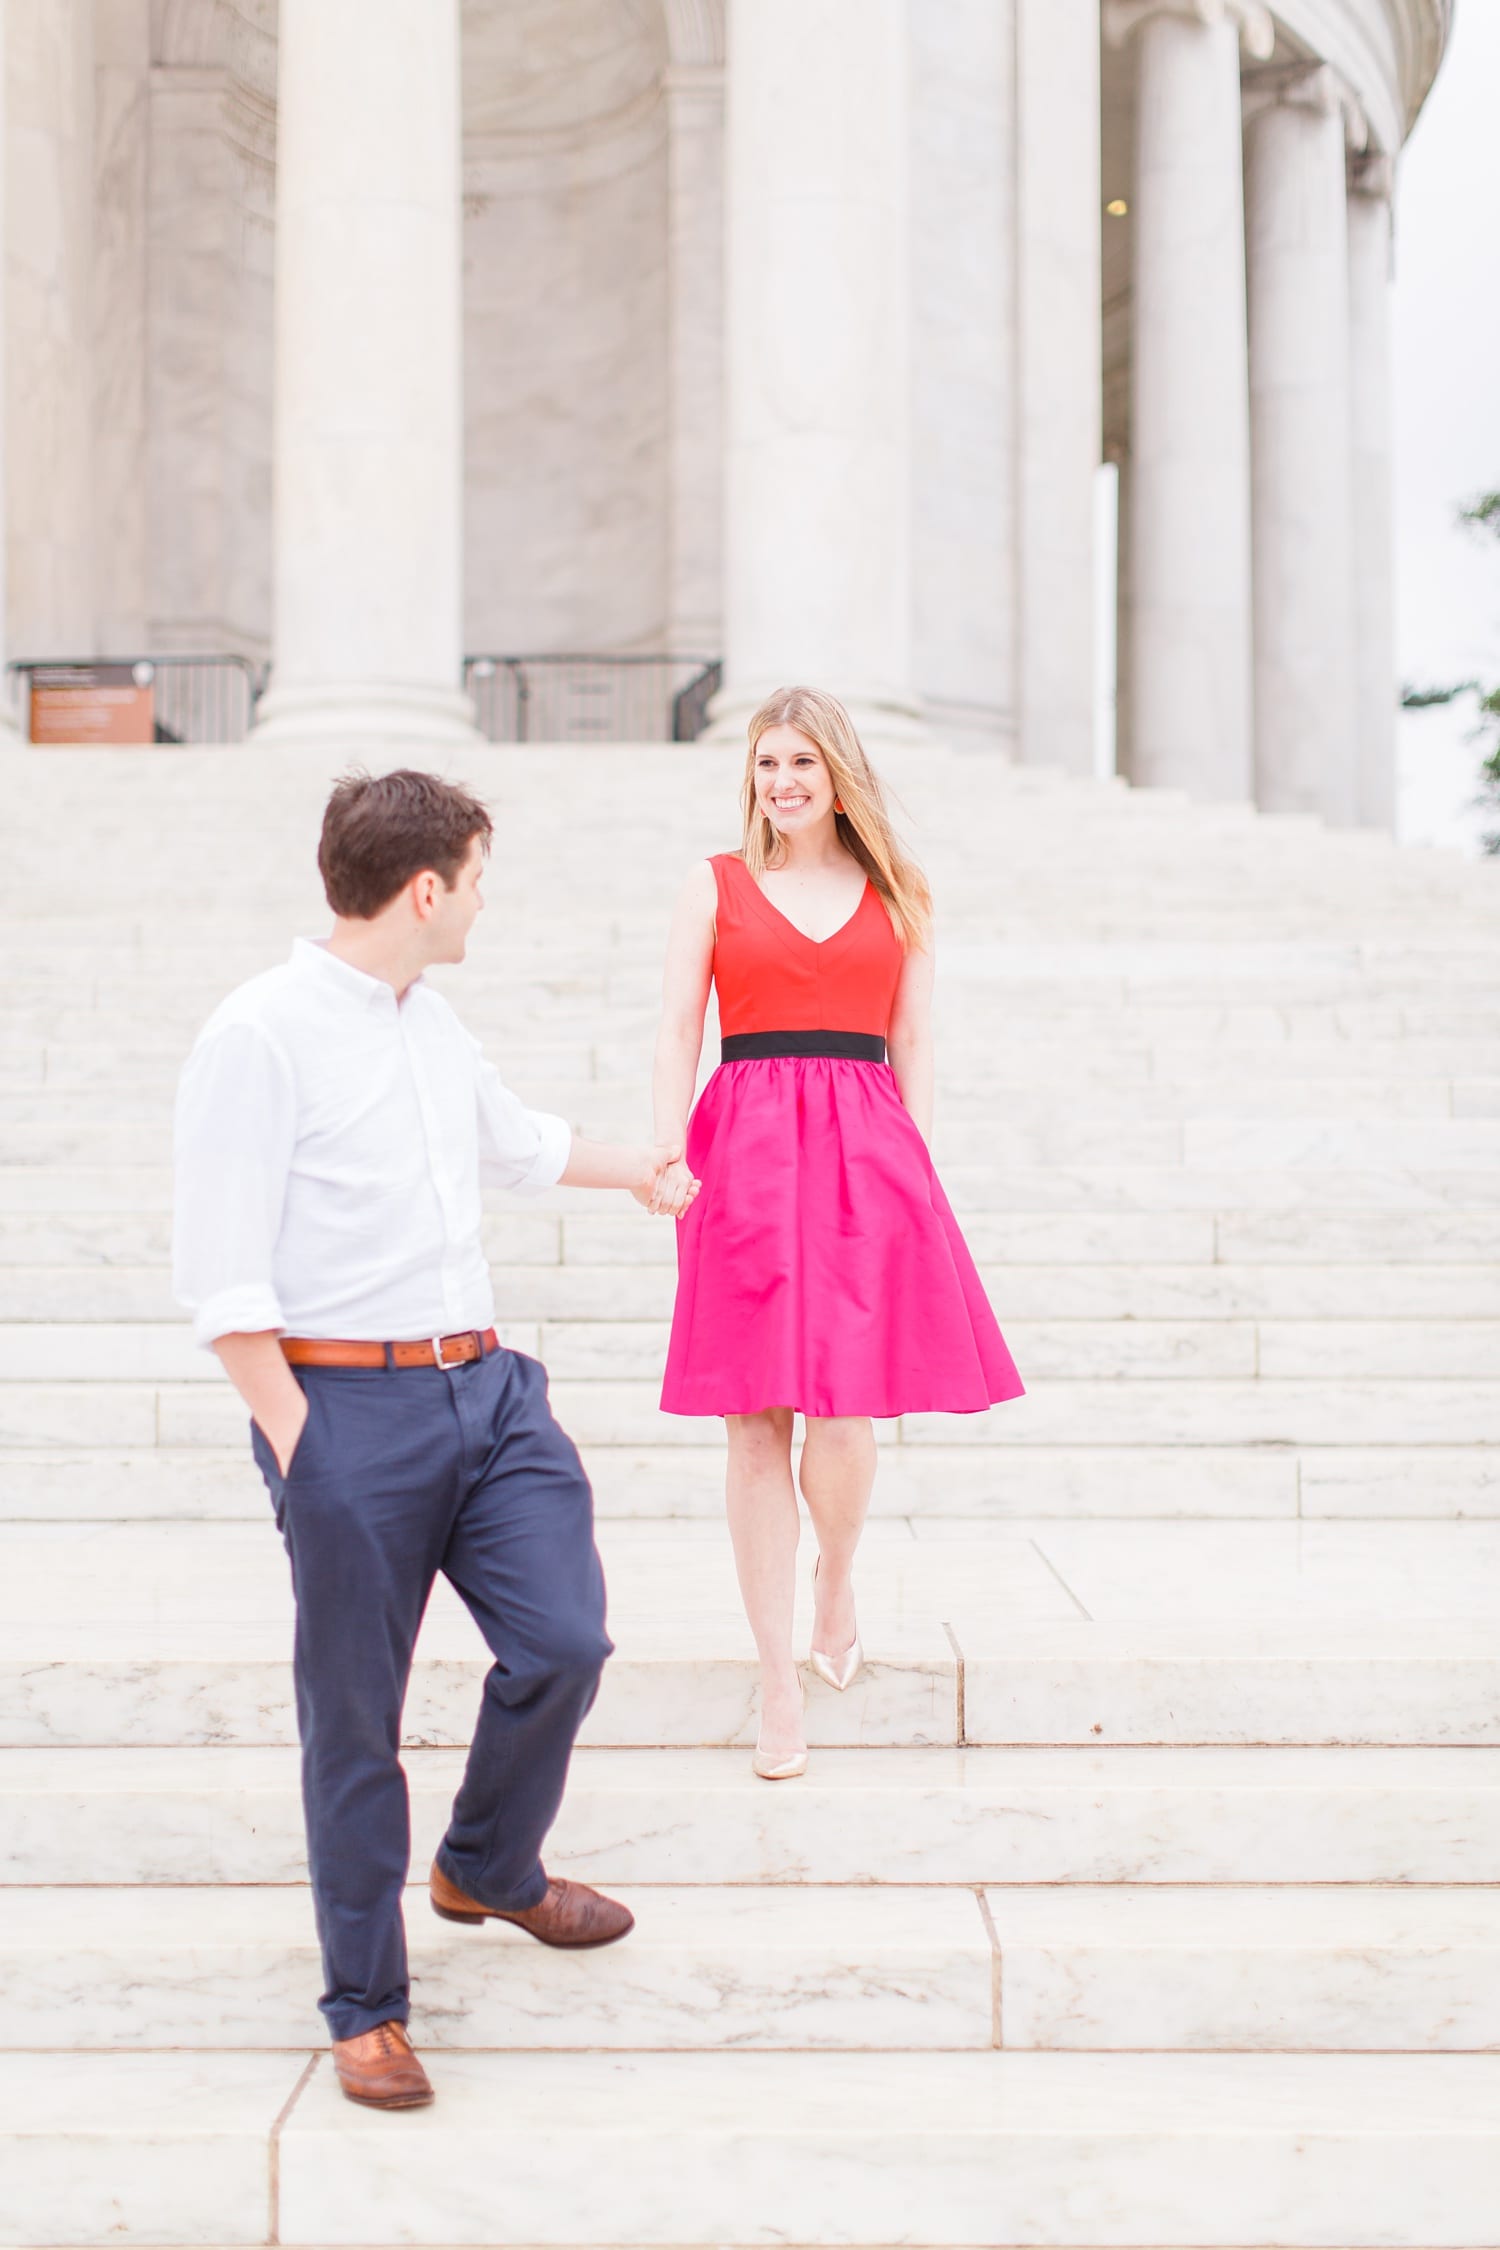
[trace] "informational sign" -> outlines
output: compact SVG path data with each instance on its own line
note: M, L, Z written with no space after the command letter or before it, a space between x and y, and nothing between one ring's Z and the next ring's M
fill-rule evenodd
M38 667L30 672L30 739L33 744L151 744L154 739L154 667L143 662Z

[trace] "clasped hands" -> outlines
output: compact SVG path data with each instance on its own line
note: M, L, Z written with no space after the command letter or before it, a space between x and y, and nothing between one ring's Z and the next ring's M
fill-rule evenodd
M649 1153L649 1168L644 1179L631 1190L636 1200L651 1213L678 1218L685 1212L699 1191L700 1184L685 1164L682 1143L673 1144L656 1144Z

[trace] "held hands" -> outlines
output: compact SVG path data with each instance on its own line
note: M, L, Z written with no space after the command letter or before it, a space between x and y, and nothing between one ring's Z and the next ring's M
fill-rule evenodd
M644 1178L631 1191L644 1208L655 1214L680 1217L698 1193L700 1184L688 1169L683 1159L682 1144L658 1144L649 1152L648 1167Z

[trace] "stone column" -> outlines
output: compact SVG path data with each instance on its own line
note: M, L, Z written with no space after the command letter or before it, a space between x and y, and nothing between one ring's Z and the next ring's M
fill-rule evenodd
M279 26L273 506L273 671L255 735L265 741L330 740L433 747L476 739L460 684L462 451L460 297L461 149L458 0L281 0Z
M9 677L4 670L9 644L7 599L5 477L7 428L4 410L4 383L0 380L0 748L15 746L17 727ZM0 0L0 371L5 365L6 198L5 189L8 147L6 88L6 0Z
M817 685L841 696L870 740L913 739L920 733L911 678L911 497L907 14L905 0L730 0L727 54L725 684L715 703L711 739L741 740L745 718L768 690L791 681Z
M1355 818L1362 824L1392 830L1395 820L1397 699L1394 612L1394 533L1392 480L1391 311L1393 162L1376 151L1351 159L1348 208L1353 507L1357 754Z
M724 78L722 9L702 5L700 0L668 0L669 62L662 82L667 116L669 387L668 547L666 648L674 654L712 658L721 653L722 630L719 562L722 551L723 401L723 204Z
M1101 452L1100 0L1017 0L1017 356L1020 393L1018 503L1019 743L1021 758L1087 775L1095 770L1094 489Z
M17 657L79 659L95 654L95 581L99 534L94 465L94 8L91 0L7 0L4 138L11 207L7 243L4 409L9 428L6 533L10 550L8 646Z
M1344 118L1339 82L1328 66L1313 66L1255 88L1247 107L1247 252L1249 301L1255 629L1255 798L1264 811L1315 813L1340 826L1356 818L1356 685L1350 425L1349 271Z
M1106 31L1117 42L1133 36L1138 48L1137 156L1133 198L1132 419L1129 471L1130 710L1121 734L1132 781L1183 788L1199 799L1247 798L1252 776L1250 514L1239 46L1267 55L1274 37L1268 15L1248 0L1107 0Z
M94 595L96 647L101 655L139 656L149 648L147 621L151 562L148 534L148 187L150 143L151 0L96 0L94 15L93 133L94 179L92 288L93 312L93 473L97 524Z

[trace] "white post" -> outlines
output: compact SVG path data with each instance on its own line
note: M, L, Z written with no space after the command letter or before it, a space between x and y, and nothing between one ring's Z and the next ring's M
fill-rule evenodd
M1349 278L1344 115L1338 80L1319 65L1256 91L1248 108L1246 181L1252 432L1255 635L1255 795L1262 810L1316 813L1338 826L1356 819L1356 683L1351 470Z
M1117 728L1120 496L1119 465L1105 461L1095 472L1093 491L1093 774L1096 779L1113 780L1118 770Z
M1129 465L1130 713L1123 735L1134 782L1182 788L1201 800L1248 798L1252 774L1249 408L1246 345L1240 71L1240 41L1256 54L1269 54L1273 33L1268 15L1248 0L1108 0L1105 27L1114 39L1137 38L1139 67L1136 168L1133 199L1133 411Z
M281 0L279 22L273 527L273 675L255 733L263 741L332 740L436 747L475 740L461 681L461 147L458 0Z
M1349 251L1353 506L1357 752L1356 819L1362 824L1390 830L1394 828L1397 706L1394 611L1394 530L1392 446L1391 295L1394 164L1389 157L1373 154L1353 159L1350 170Z
M838 694L869 741L921 739L911 675L911 486L908 171L908 31L905 0L729 0L726 84L726 363L725 684L715 703L710 740L740 740L750 710L778 684L809 683Z

